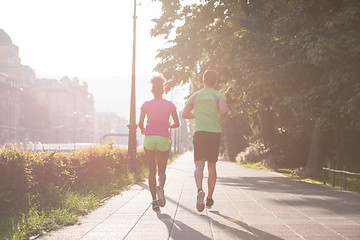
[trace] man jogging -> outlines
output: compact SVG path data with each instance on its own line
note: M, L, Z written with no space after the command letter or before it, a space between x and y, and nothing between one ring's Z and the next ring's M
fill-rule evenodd
M212 70L207 70L203 75L203 80L204 88L192 94L189 99L183 110L182 117L186 119L191 119L195 118L195 132L193 137L195 170L194 174L196 185L198 190L196 207L199 212L203 211L205 207L204 199L205 197L205 193L202 188L203 174L206 160L208 165L208 195L206 199L206 206L210 208L214 204L214 200L212 198L217 178L216 165L218 158L221 136L221 122L226 118L228 111L225 95L219 92L214 89L217 83L217 72Z

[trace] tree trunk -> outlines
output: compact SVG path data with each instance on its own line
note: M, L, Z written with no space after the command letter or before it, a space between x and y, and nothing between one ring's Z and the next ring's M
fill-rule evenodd
M277 168L275 159L273 159L273 155L272 152L276 151L275 137L273 112L270 107L271 105L271 99L270 97L266 97L262 99L261 98L261 102L264 107L260 112L261 130L265 145L269 148L268 157L269 165L270 167L275 169Z
M274 138L275 134L274 129L274 125L273 112L270 107L271 105L271 97L265 97L261 99L261 104L263 105L263 109L260 112L260 116L262 133L264 140L265 144L269 146L274 142Z
M306 166L305 173L305 177L312 177L312 178L321 176L322 167L324 155L324 150L323 146L324 138L324 133L323 131L317 122L314 125L311 143L309 150Z

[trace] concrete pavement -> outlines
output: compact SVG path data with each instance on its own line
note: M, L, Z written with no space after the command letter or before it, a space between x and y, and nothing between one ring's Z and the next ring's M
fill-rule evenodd
M172 239L176 240L193 239L205 240L210 239L242 239L251 240L260 239L269 240L322 239L326 240L339 239L360 239L360 194L345 191L292 179L277 173L245 168L224 160L218 161L218 180L213 198L215 203L212 209L206 209L201 213L197 212L195 205L196 189L193 174L194 167L192 154L188 152L181 156L168 166L165 193L168 203L158 212L154 212L150 205L151 199L147 182L134 185L131 189L106 201L104 205L88 215L81 218L78 224L51 232L38 239L45 240L91 240L100 239L104 240L131 239ZM204 183L204 189L207 193L206 177Z

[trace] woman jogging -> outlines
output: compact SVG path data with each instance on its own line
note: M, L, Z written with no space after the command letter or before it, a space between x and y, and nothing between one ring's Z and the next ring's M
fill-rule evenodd
M153 210L159 210L159 207L165 206L166 202L164 191L164 187L166 179L166 175L165 173L170 149L169 128L175 128L179 127L179 120L175 105L170 101L163 99L162 96L164 92L164 86L166 79L161 75L151 77L152 88L152 92L155 98L142 104L139 122L139 128L141 129L141 133L145 135L144 142L144 149L149 167L149 185L152 198L152 206ZM156 188L156 173L158 170L158 185ZM170 125L169 120L171 114L174 123ZM146 128L144 125L145 115L147 118Z

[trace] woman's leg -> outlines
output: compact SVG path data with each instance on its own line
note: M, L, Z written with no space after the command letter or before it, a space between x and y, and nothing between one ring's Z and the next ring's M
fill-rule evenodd
M159 185L157 188L157 196L159 204L160 207L164 207L166 203L166 200L164 192L164 187L166 179L166 169L169 153L169 151L157 151L157 157L158 169Z
M148 163L149 173L149 186L152 198L154 201L156 198L156 151L154 150L148 150L145 148L144 147L146 158Z
M163 188L165 184L166 178L166 169L169 155L169 151L157 151L158 170L158 173L159 187Z

